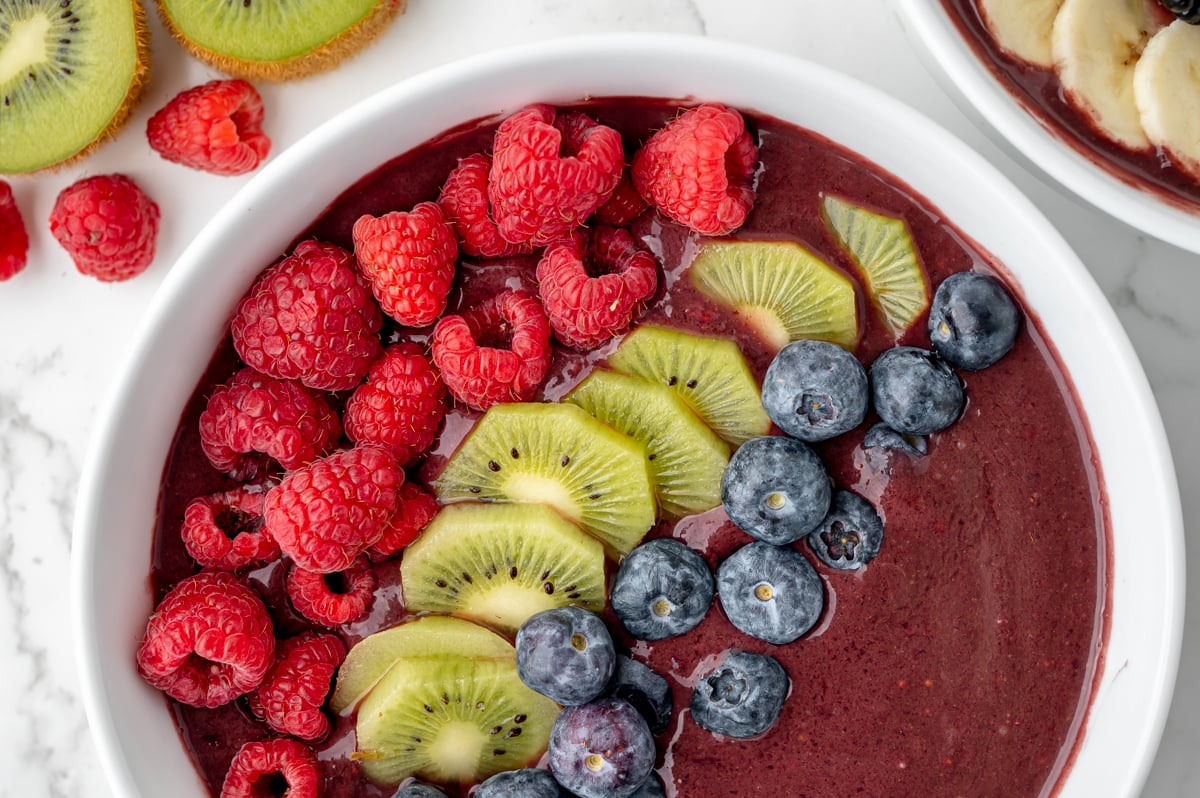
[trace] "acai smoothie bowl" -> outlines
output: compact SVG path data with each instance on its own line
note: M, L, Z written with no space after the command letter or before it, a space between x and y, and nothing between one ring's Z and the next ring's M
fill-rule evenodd
M1154 401L1128 341L1090 276L1042 216L998 173L946 132L867 86L792 58L692 38L628 36L573 39L482 56L414 77L333 120L270 163L198 237L166 279L100 422L80 490L72 583L77 644L89 720L117 796L731 796L1136 796L1154 755L1173 685L1182 623L1182 524L1172 466Z

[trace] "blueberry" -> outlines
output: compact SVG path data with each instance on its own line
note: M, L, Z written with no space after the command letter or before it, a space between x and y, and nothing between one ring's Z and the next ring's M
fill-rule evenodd
M959 272L945 279L936 290L929 312L928 328L933 347L946 362L963 369L978 370L994 364L1011 349L1019 329L1020 313L1006 288L995 278L977 272Z
M447 798L446 794L437 788L427 785L416 783L412 783L400 788L397 792L393 794L392 798Z
M603 698L584 705L563 708L551 730L548 752L550 770L561 785L582 798L626 798L636 793L651 774L656 755L653 737L644 719L628 702L614 698Z
M855 570L868 563L878 555L884 535L884 524L875 508L863 498L849 491L837 490L834 494L830 512L817 528L808 537L809 545L820 560L831 567L842 570Z
M690 706L692 716L701 727L711 732L739 739L752 737L763 733L775 723L788 692L789 680L782 666L773 657L747 652L735 652L726 657L723 663L701 679L694 688Z
M535 768L526 768L498 773L484 781L472 794L472 798L560 798L563 793L558 783L548 771Z
M614 579L610 599L612 609L629 633L644 640L658 640L689 631L702 621L713 599L714 587L711 571L701 556L677 540L663 538L649 541L631 551L622 562Z
M928 449L927 441L923 436L899 433L882 423L877 423L867 431L862 444L863 448L882 448L901 451L917 457L925 455Z
M854 428L864 420L868 404L868 379L864 368L849 351L833 343L814 340L800 340L787 345L777 355L767 370L762 389L762 403L770 418L788 435L807 442L827 440Z
M532 616L523 623L516 636L516 663L519 677L530 688L563 705L574 705L586 703L602 693L612 675L616 656L610 634L601 619L593 613L575 606L566 606L543 611Z
M961 415L965 402L964 392L961 382L948 365L932 352L912 347L895 347L880 354L871 366L870 375L874 407L883 422L901 434L926 435L946 428Z
M641 787L630 796L630 798L665 798L665 791L661 781L656 774L651 773L650 777L645 781Z
M810 532L828 511L831 493L831 482L818 456L805 443L782 436L769 436L752 439L741 445L730 459L722 479L722 501L729 518L749 535L765 542L782 545L798 540Z
M626 656L618 655L613 675L604 695L626 700L640 712L654 735L661 733L668 727L673 707L672 693L666 679L641 662Z
M1200 0L1162 0L1163 5L1177 17L1191 24L1200 25Z
M731 623L744 633L774 644L783 644L793 641L812 628L820 616L824 605L824 592L822 580L808 560L794 549L755 542L743 546L720 564L717 574L718 593L722 607Z

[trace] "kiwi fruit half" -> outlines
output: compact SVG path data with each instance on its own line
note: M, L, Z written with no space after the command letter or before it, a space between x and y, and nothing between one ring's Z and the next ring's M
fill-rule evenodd
M799 244L786 241L744 241L724 240L705 243L699 250L689 269L690 279L700 292L730 309L756 330L767 345L779 350L789 342L804 338L826 340L853 351L858 341L857 297L853 281Z
M230 75L248 79L287 80L329 69L368 44L404 6L404 0L238 0L234 2L215 2L211 0L158 0L160 13L165 25L186 49L199 59Z
M12 174L32 172L83 156L120 127L140 97L149 63L148 39L141 0L0 0L0 173Z
M654 478L658 502L665 515L676 518L710 509L721 504L721 479L730 456L729 446L704 424L669 387L642 378L597 368L564 399L578 405L601 420L643 443L646 448L649 467Z
M644 446L573 405L549 403L506 403L493 406L483 415L433 483L442 503L467 500L545 503L601 540L615 557L622 556L636 546L655 521L656 509L653 485Z
M417 540L405 550L401 563L402 589L406 608L411 612L433 611L463 616L513 635L530 615L555 607L574 605L600 613L606 604L603 545L547 506L538 504L499 504L465 503L445 507Z
M645 324L627 335L606 363L616 371L645 378L668 387L723 439L736 447L752 437L764 435L770 430L771 422L761 403L760 388L736 343L727 339L696 335L682 331Z

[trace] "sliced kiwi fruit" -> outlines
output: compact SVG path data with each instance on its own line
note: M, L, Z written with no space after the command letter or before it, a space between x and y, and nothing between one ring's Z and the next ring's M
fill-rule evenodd
M141 95L149 64L148 36L140 0L0 0L0 173L12 174L36 171L83 156L120 128Z
M527 617L544 610L572 604L598 613L605 607L605 557L602 545L546 505L464 503L444 507L417 540L406 548L400 565L404 603L409 612L432 611L462 616L513 635Z
M767 344L776 349L798 339L819 339L836 343L848 349L854 349L858 339L857 299L854 285L851 280L798 243L783 241L725 241L710 241L701 247L689 269L690 279L703 294L729 308L756 329Z
M571 404L535 403L503 403L488 409L433 483L438 497L444 503L467 500L485 501L536 502L547 504L603 541L610 553L619 558L633 549L654 523L656 511L653 485L643 445Z
M494 631L462 619L439 615L426 615L370 635L352 647L338 670L335 688L329 706L334 713L343 714L353 709L394 665L404 659L462 656L473 659L513 659L513 647Z
M360 704L356 720L357 751L352 755L368 778L381 784L396 785L412 775L444 786L473 784L495 773L530 766L544 753L560 706L522 684L514 660L480 660L454 656L437 659L405 659L396 664Z
M286 80L329 69L359 50L375 37L404 6L404 0L238 0L234 2L215 2L211 0L158 0L160 13L165 25L182 45L197 58L228 74L248 79Z
M867 292L889 330L898 338L929 308L930 298L928 283L909 230L903 220L883 215L852 204L833 195L824 195L822 202L822 214L830 230L861 271Z
M597 368L563 400L576 404L606 423L642 442L645 446L660 508L669 517L676 518L710 509L721 504L721 479L730 456L730 449L670 388L643 378Z
M641 377L667 386L724 440L736 446L753 437L764 435L769 431L771 422L761 403L760 388L736 343L727 339L704 336L652 325L643 325L627 335L606 363L616 371Z

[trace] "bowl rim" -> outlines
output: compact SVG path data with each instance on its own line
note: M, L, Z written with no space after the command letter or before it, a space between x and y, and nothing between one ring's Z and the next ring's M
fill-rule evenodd
M972 112L967 115L1008 150L1034 166L1072 194L1118 220L1174 246L1200 254L1200 212L1190 213L1151 191L1138 189L1087 158L1025 108L976 53L951 19L941 0L893 0L902 21L918 41L918 50L936 65L935 75L953 86L948 92L957 104Z
M85 710L104 772L117 796L139 796L132 753L122 748L114 720L122 709L110 703L102 673L103 640L89 618L100 613L96 599L105 590L92 564L102 544L102 519L110 482L117 478L104 466L121 455L120 426L137 426L131 410L144 362L168 346L159 330L171 326L172 315L202 282L208 256L243 218L263 211L255 206L295 181L299 168L336 142L351 139L355 129L420 96L498 72L581 59L611 58L616 53L649 61L681 59L692 65L711 62L739 66L756 74L802 78L856 94L873 115L884 114L899 129L919 130L937 153L939 165L949 158L986 179L1002 204L1029 223L1027 233L1063 267L1063 278L1088 306L1095 332L1115 358L1115 372L1130 385L1129 402L1143 409L1136 417L1144 423L1144 469L1156 478L1169 557L1160 580L1163 626L1154 643L1152 686L1138 699L1152 708L1149 713L1139 710L1136 747L1129 751L1140 764L1123 780L1129 796L1134 795L1145 779L1165 723L1178 664L1183 630L1183 524L1177 486L1165 432L1147 381L1127 336L1090 274L1041 212L995 167L940 125L880 90L830 68L781 53L696 36L640 33L572 36L488 52L449 63L412 76L360 102L314 129L263 167L208 221L164 278L102 403L83 465L72 532L71 593L72 630ZM1090 712L1094 713L1099 696L1094 687Z

